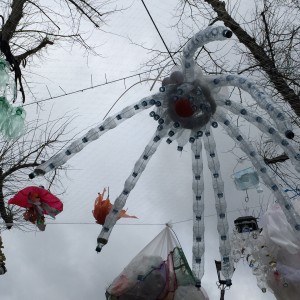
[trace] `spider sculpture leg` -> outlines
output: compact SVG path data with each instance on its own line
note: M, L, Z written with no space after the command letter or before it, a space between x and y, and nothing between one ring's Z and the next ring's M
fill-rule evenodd
M300 217L295 210L290 199L281 191L280 186L275 177L270 177L267 165L266 165L261 157L257 153L254 148L251 144L243 135L238 128L238 127L231 123L225 113L219 108L214 116L214 119L219 122L226 131L231 138L237 143L243 152L247 155L260 176L265 184L273 193L275 197L282 209L287 219L294 231L298 234L300 233Z
M190 130L187 130L181 129L177 135L176 137L176 141L178 145L177 148L178 151L182 151L184 146L190 141L191 143L191 135Z
M159 93L152 96L146 97L136 103L126 107L121 111L113 116L109 117L97 126L89 130L84 136L73 142L63 150L48 160L37 167L29 176L31 179L39 175L43 175L48 172L62 165L67 162L70 158L80 151L91 142L98 139L101 136L108 131L114 128L124 121L130 118L140 112L144 110L149 108L154 105L159 106L161 102L162 95Z
M106 218L102 229L97 239L97 244L96 251L100 252L102 248L107 242L111 232L117 220L119 214L125 205L130 192L135 186L137 182L153 154L155 153L161 141L166 135L168 129L167 126L159 130L157 130L153 136L140 157L135 164L134 168L132 172L125 182L123 191L121 193L116 199L109 213Z
M197 279L200 283L204 273L204 253L205 249L204 236L204 196L203 198L204 188L203 163L202 156L202 143L200 138L194 139L193 137L196 133L192 132L191 137L195 140L191 143L192 157L192 162L193 180L192 184L193 194L193 248L192 252L193 256L192 261L192 269Z
M292 139L294 136L291 125L288 118L282 111L282 109L278 108L269 96L265 93L263 89L259 87L253 82L247 79L237 75L219 75L221 76L210 77L207 81L208 86L212 89L221 87L226 86L231 86L238 87L250 94L260 107L267 112L277 126L279 131L287 137L287 138Z
M212 129L209 125L207 125L202 138L206 152L207 159L209 168L211 172L212 177L212 181L215 198L215 203L217 214L217 228L219 235L219 242L220 244L219 249L221 257L221 270L225 280L230 280L233 274L234 269L233 265L233 261L231 255L231 248L229 238L229 227L227 217L227 205L225 197L224 188L224 183L221 174L220 168L220 164L217 153L216 147L216 143L213 136Z
M175 140L176 140L178 136L182 134L183 130L182 129L177 127L177 125L179 124L175 123L171 126L170 125L170 129L167 134L168 137L166 141L169 145L170 144Z
M228 39L232 36L232 32L223 26L210 26L203 30L199 32L190 39L186 45L183 50L182 64L183 68L183 74L186 82L191 82L197 78L197 75L195 71L195 63L194 56L197 50L204 46L206 44L215 41L220 41Z
M300 172L300 153L295 150L296 146L290 141L286 140L284 136L277 131L276 126L274 126L264 118L263 118L248 108L243 107L241 104L228 100L217 100L218 105L238 116L240 116L258 128L262 132L266 133L273 142L280 146L290 159L295 168L297 172Z

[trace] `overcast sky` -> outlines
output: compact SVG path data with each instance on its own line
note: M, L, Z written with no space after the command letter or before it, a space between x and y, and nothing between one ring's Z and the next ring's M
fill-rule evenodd
M181 154L176 149L177 145L163 142L129 197L126 206L128 213L138 216L139 220L120 220L113 230L109 242L100 254L95 253L96 241L102 226L94 224L92 213L93 204L98 192L109 185L112 202L122 190L124 182L131 171L134 164L155 130L156 124L146 111L107 133L70 160L71 169L64 181L66 192L61 198L64 203L64 210L56 219L56 224L48 225L45 232L33 232L27 233L14 229L2 232L8 272L0 278L0 298L4 300L66 299L79 300L104 300L106 288L134 256L164 228L163 224L169 221L177 222L192 219L192 191L191 152L187 146ZM83 52L74 48L71 53L63 49L48 50L52 58L44 61L42 66L37 67L36 72L45 77L35 77L39 84L36 88L37 99L44 99L49 96L46 85L53 96L61 94L60 86L67 92L91 86L91 76L94 85L119 78L137 73L141 64L149 59L149 52L131 43L127 37L150 48L165 49L141 2L122 0L128 9L116 16L112 16L105 29L118 35L112 35L94 31L90 42L101 45L98 49L102 57L84 57ZM45 115L52 109L52 116L58 116L65 112L78 115L76 119L70 126L79 132L88 128L101 121L111 106L126 88L140 79L136 77L129 80L107 85L81 93L44 102L43 111ZM215 210L210 175L205 163L204 169L205 175L205 238L206 242L205 269L202 285L212 300L218 299L219 292L216 285L217 277L214 262L219 257ZM223 178L226 178L225 187L226 198L228 202L228 215L230 226L243 212L245 193L236 191L231 177L236 163L236 158L228 151L233 145L219 127L214 131L219 151ZM256 280L246 262L240 261L233 277L233 286L226 294L226 298L232 300L275 299L271 293L262 294L256 284ZM175 21L172 17L175 1L168 0L162 1L145 1L168 45L176 45L176 31L169 26ZM158 91L159 84L150 92L151 83L138 85L129 91L115 107L111 113L115 113L124 107ZM191 262L192 245L192 221L186 221L174 225L174 229L186 254L188 261ZM257 191L250 191L250 199L249 206L257 206L259 202ZM28 119L34 119L37 113L35 105L27 107ZM44 183L42 178L32 181L28 181L28 185ZM266 191L262 196L266 204L269 195ZM237 168L249 167L247 163ZM203 29L206 24L199 24Z

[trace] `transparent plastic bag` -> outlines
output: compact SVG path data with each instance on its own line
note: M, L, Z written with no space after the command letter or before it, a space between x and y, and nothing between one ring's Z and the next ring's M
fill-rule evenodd
M166 227L139 253L132 260L121 273L112 283L106 291L106 296L108 300L133 300L174 300L176 291L179 286L191 287L195 288L195 279L182 250L178 242L169 227ZM205 300L209 298L198 298L198 300ZM199 292L198 296L203 294ZM187 290L187 295L189 295Z
M298 236L294 232L290 225L287 221L285 216L283 212L278 204L273 204L268 207L266 212L263 217L262 223L263 225L263 229L262 234L268 243L270 248L274 248L274 246L285 249L288 253L293 254L297 254L300 250L300 240Z
M200 289L199 289L194 286L179 286L176 291L175 294L174 300L209 300L209 299L206 293L202 288Z

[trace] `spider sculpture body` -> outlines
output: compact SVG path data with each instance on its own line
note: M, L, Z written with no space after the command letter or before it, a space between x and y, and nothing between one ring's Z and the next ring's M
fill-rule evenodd
M249 158L266 186L270 188L283 210L288 221L297 234L300 230L300 217L295 211L290 200L280 189L276 179L269 175L268 167L236 125L231 122L227 112L240 116L253 124L261 131L269 135L272 140L282 147L285 153L289 156L297 171L300 171L300 155L292 144L293 133L290 123L284 114L273 102L264 90L251 81L238 75L223 75L205 76L195 62L194 55L197 49L212 41L221 41L230 38L233 33L223 26L213 27L211 26L196 34L186 45L183 51L181 63L181 68L173 71L168 77L163 80L159 93L144 98L136 103L125 108L114 116L109 117L96 127L90 130L81 138L73 142L65 149L38 167L30 174L31 178L44 174L63 164L87 145L118 125L123 121L146 109L153 108L149 115L159 122L156 131L140 157L135 164L133 170L125 182L124 189L117 198L105 221L101 232L98 237L96 251L101 251L102 247L106 244L120 212L123 208L130 193L136 184L147 164L163 139L168 143L176 140L178 144L178 151L182 150L185 144L190 143L192 152L193 192L193 258L192 267L199 284L204 273L204 201L203 197L204 183L203 178L202 145L205 149L209 168L211 172L218 220L217 225L223 276L227 285L231 285L231 279L234 269L229 238L229 231L223 182L220 170L220 164L216 150L216 145L212 132L212 128L217 127L219 123ZM250 109L232 101L222 92L226 86L236 86L249 93L261 108L267 112L270 120L263 118Z

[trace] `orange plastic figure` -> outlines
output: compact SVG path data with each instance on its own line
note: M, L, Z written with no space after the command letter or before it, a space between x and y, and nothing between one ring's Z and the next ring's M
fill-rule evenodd
M104 200L104 196L106 191L106 188L104 188L102 194L98 193L98 197L96 198L94 206L93 215L96 220L96 223L99 224L103 225L105 223L105 219L106 217L109 213L112 207L112 205L109 199L109 191L106 200ZM119 214L118 219L123 218L138 218L135 216L131 216L126 213L126 210L122 210Z

